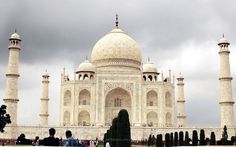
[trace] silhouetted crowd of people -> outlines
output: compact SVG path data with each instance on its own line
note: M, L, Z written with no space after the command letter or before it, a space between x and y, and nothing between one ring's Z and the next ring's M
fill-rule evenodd
M45 139L40 140L38 136L36 136L34 140L27 139L24 134L19 134L21 135L17 138L16 143L18 145L30 145L37 146L41 145L46 146L70 146L87 147L98 147L98 139L94 140L86 141L82 141L78 139L74 139L72 136L72 132L69 130L68 130L65 132L66 140L63 140L58 138L54 136L56 132L57 131L53 128L50 128L49 131L49 137L43 138Z

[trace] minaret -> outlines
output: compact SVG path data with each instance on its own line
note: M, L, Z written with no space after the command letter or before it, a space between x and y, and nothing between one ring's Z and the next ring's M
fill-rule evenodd
M168 82L172 83L171 82L171 69L169 69L169 73Z
M228 47L230 44L224 36L223 34L223 36L218 44L218 45L220 48L219 54L220 56L220 75L219 79L220 83L220 100L219 105L220 103L221 119L221 127L224 127L225 124L228 127L233 127L234 125L234 113L233 115L234 110L233 105L234 105L234 101L232 95L232 87L231 82L232 78L231 76L230 67L229 56L230 52L228 49Z
M40 125L43 126L49 125L48 124L48 115L49 117L48 110L48 103L49 99L48 95L49 91L48 92L49 86L49 76L46 69L45 75L44 73L42 76L43 77L42 84L42 96L40 100L41 100L41 106L40 121Z
M8 66L6 76L6 81L5 98L3 99L7 108L7 113L10 114L11 120L11 124L9 125L17 125L17 104L19 100L18 97L18 77L20 76L18 71L19 61L20 43L21 40L19 35L16 32L12 34L9 40L9 48L8 46L9 51L9 55Z
M185 112L185 105L184 90L184 82L183 82L184 80L183 75L182 77L181 72L178 78L177 76L177 78L178 84L177 82L178 90L178 101L177 99L178 110L177 119L178 123L178 127L184 127L185 125L185 121L186 117Z

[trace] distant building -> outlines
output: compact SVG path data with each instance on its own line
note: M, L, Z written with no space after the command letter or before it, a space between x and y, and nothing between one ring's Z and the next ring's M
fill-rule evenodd
M142 62L142 55L139 45L129 36L118 27L118 21L116 27L110 32L99 40L95 45L92 51L91 62L86 58L84 62L81 63L75 73L75 78L71 78L63 72L61 77L61 89L60 122L61 126L87 126L92 125L107 126L111 125L112 119L118 114L119 110L124 109L128 110L131 124L133 126L171 127L176 126L175 101L175 86L171 80L171 76L165 77L159 77L159 73L155 65L149 60L145 63Z
M142 56L140 47L134 40L119 28L118 23L118 18L117 16L115 28L96 43L92 51L91 62L86 58L78 67L72 78L67 75L64 69L61 75L60 119L60 126L54 126L59 134L63 137L65 129L69 129L73 131L76 136L81 139L94 139L97 137L102 140L104 134L111 124L113 118L117 116L119 110L126 109L129 113L132 139L136 140L147 139L149 134L162 133L173 131L191 131L198 128L186 127L185 122L186 117L185 112L184 79L181 73L177 78L177 85L178 93L176 102L175 97L175 79L170 70L168 76L160 75L155 65L148 58L147 62L142 62ZM49 98L48 94L49 90L49 73L43 74L42 87L40 121L40 126L17 126L17 104L19 100L18 95L18 81L19 75L18 71L20 47L20 36L15 32L10 36L8 69L6 76L6 88L4 101L7 106L7 111L11 116L12 124L6 127L6 132L0 135L1 138L15 138L22 132L33 138L37 136L43 137L47 136L47 129L53 126L48 126L48 116ZM221 119L221 127L227 124L229 134L235 134L234 118L233 111L234 111L231 81L232 79L230 71L229 54L228 45L230 44L224 36L219 42L220 52L219 50L220 60L220 97ZM211 131L215 131L219 139L221 132L221 128L205 128L206 134L210 134Z

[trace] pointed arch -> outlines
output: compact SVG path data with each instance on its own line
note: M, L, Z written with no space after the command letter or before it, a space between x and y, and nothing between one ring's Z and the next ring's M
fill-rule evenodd
M83 80L83 78L81 74L80 73L78 79L81 80Z
M171 95L170 92L166 92L165 97L165 101L166 107L172 107Z
M122 103L120 105L120 107L127 107L131 106L131 98L129 92L122 88L118 88L120 87L116 88L108 92L108 94L106 96L106 102L105 106L108 107L115 107L115 101L119 99L120 100L116 102Z
M64 113L63 122L64 125L69 125L70 123L70 112L69 111L65 111Z
M91 94L90 93L87 89L84 89L80 91L79 95L78 104L81 105L90 105Z
M158 81L157 76L154 76L155 81Z
M71 104L71 92L69 90L65 90L67 91L64 93L64 106L70 106Z
M131 114L131 98L130 93L126 90L122 88L118 87L117 88L110 90L107 94L105 100L105 124L110 124L115 116L117 116L118 112L122 109L126 109L129 112L129 117L133 116ZM129 119L131 120L130 117Z
M86 126L90 125L90 116L89 112L84 110L85 111L81 111L78 115L78 125L81 126Z
M148 76L148 81L153 81L153 79L151 75Z
M167 127L172 125L172 118L171 120L172 117L170 112L167 112L166 115L166 125Z
M158 117L156 112L152 111L148 113L147 116L147 125L150 127L154 126L158 126Z
M89 76L86 74L84 74L84 78L82 79L86 80L89 80Z
M143 75L143 80L146 81L146 77L147 76Z
M152 90L148 92L146 96L147 97L147 101L145 102L147 102L147 106L157 106L158 104L158 95L156 91Z
M90 78L92 80L94 80L94 77L91 73Z

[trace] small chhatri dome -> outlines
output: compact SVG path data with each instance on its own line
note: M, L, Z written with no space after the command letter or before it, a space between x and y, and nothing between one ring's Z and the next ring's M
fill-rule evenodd
M180 72L177 78L178 79L184 79L181 72Z
M222 37L219 42L218 45L223 44L230 44L226 38L225 39L224 35L223 33Z
M150 62L150 60L148 57L148 62L144 64L143 65L143 73L158 73L157 69L154 63Z
M95 72L96 70L95 66L90 62L88 62L90 61L86 58L79 66L77 70L76 69L76 73L83 72Z
M49 75L46 69L45 72L42 76L45 77L49 77Z
M10 40L16 39L17 40L21 40L20 37L19 33L18 35L15 29L15 32L11 35Z

